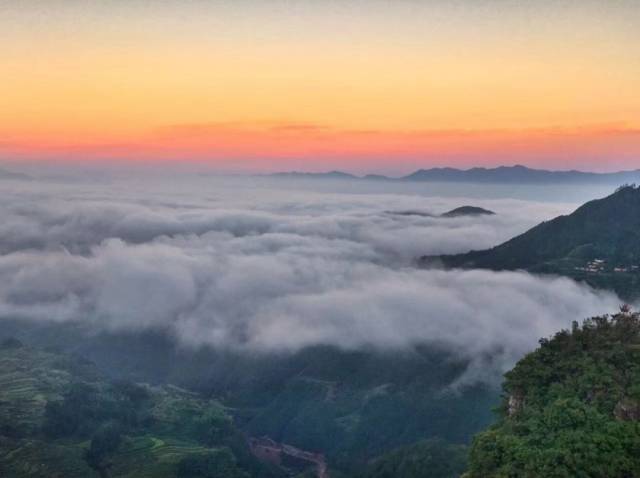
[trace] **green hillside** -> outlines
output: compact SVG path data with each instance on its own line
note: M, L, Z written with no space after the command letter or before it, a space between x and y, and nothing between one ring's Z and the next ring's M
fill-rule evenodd
M388 453L426 439L440 439L449 444L469 444L473 436L491 423L493 416L491 410L499 401L499 389L493 386L479 385L450 390L450 386L464 373L467 364L446 351L433 347L420 347L402 352L346 351L330 347L310 347L293 354L236 354L205 348L194 351L179 347L166 336L149 334L86 334L81 327L61 324L49 325L6 320L1 323L0 336L10 334L38 347L53 347L87 358L117 379L163 384L172 383L205 397L217 397L234 420L234 426L247 436L260 437L267 436L273 440L313 452L324 453L333 478L338 470L351 476L362 472L371 461Z
M468 443L473 435L491 422L491 409L498 400L497 390L482 386L469 387L454 392L446 389L464 369L464 364L452 360L448 353L432 350L416 350L411 353L340 352L332 348L321 347L306 350L285 362L290 366L294 358L298 361L298 365L277 380L272 376L260 387L255 389L254 397L259 400L244 427L253 435L268 435L275 439L307 449L323 451L331 464L345 471L353 472L368 461L392 450L428 438L441 438L450 443ZM247 402L249 392L247 388L238 387L227 403ZM275 364L269 363L269 370L274 370ZM278 387L271 392L267 387ZM244 367L245 374L251 368Z
M581 326L575 322L571 331L562 331L549 340L541 340L539 348L522 359L506 377L504 388L505 395L496 424L475 438L470 455L469 478L537 477L554 478L592 477L597 478L640 478L640 314L630 313L626 308L612 317L598 317L586 320Z
M442 440L433 439L421 441L417 443L391 451L372 461L364 472L357 478L458 478L466 467L468 450L466 446L448 444Z
M261 477L271 475L252 459L230 416L218 402L204 399L178 388L169 386L154 387L127 382L106 380L91 363L78 358L27 347L15 340L7 340L0 345L0 476L15 477L49 477L72 478L76 477L185 478L189 477L246 478L258 471Z
M497 270L527 270L531 272L557 274L584 281L595 287L613 290L626 299L631 300L640 297L640 187L624 186L606 198L586 203L570 215L558 217L550 221L544 222L521 235L491 249L454 255L421 258L424 265L443 263L444 267L478 268Z

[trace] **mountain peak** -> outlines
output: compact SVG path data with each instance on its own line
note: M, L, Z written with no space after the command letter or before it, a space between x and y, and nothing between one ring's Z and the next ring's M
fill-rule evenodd
M23 173L16 172L12 171L2 168L0 168L0 179L17 180L27 180L32 179L31 177Z
M491 215L495 215L495 212L480 207L474 206L462 206L442 214L442 217L453 218L451 217L474 216Z

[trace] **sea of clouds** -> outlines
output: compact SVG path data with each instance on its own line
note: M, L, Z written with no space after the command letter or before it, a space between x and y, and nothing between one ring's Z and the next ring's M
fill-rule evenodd
M499 375L544 337L582 318L614 311L621 301L616 297L562 278L538 277L522 272L424 270L416 267L415 260L420 255L463 252L493 246L544 220L573 211L575 203L431 196L396 190L392 193L351 192L347 187L284 187L283 182L240 178L144 178L136 176L102 181L3 181L0 194L0 318L58 322L75 321L111 331L165 329L186 346L204 345L263 353L296 351L307 346L327 344L347 349L372 348L391 350L432 343L471 363L467 374L474 379ZM496 211L496 216L440 218L438 214L469 203ZM416 210L431 216L396 213Z

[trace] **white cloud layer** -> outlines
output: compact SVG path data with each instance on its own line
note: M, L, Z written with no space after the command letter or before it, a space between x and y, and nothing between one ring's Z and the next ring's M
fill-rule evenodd
M510 367L521 355L535 346L537 340L581 318L612 311L620 304L615 295L597 292L566 279L537 277L524 273L417 270L411 260L422 254L453 253L492 246L545 219L570 211L575 205L499 199L430 198L414 194L355 194L328 192L283 191L245 179L96 183L7 185L0 194L0 317L58 321L85 321L104 329L125 331L161 327L188 344L267 352L294 351L309 345L330 344L349 349L359 348L402 349L422 344L438 345L471 362L464 380L490 378ZM469 203L495 210L497 216L448 219L394 214L389 211L419 210L436 214Z

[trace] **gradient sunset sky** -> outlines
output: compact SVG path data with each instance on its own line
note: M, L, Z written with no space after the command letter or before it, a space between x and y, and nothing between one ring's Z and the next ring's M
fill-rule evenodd
M0 0L0 161L151 162L202 162L224 171L327 170L398 173L431 166L471 167L518 163L554 169L610 170L640 168L640 1L395 0L262 0L194 1Z

